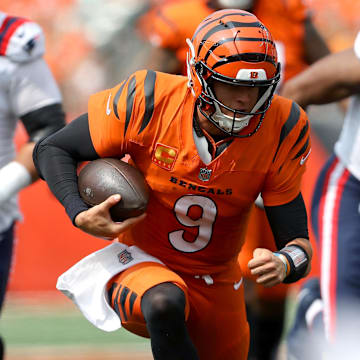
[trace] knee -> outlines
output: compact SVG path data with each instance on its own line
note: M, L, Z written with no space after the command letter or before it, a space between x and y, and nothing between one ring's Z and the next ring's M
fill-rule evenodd
M144 317L147 323L172 322L185 319L185 307L186 301L184 292L177 286L171 283L163 283L152 288L147 291L142 298L141 307Z

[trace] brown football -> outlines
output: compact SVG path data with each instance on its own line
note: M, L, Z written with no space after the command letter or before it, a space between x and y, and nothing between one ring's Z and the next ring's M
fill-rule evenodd
M138 216L145 212L149 198L149 188L142 173L138 169L127 163L121 160L113 158L101 158L87 163L80 171L78 177L78 188L81 196L85 203L91 206L97 205L105 200L110 196L114 194L120 194L121 198L120 202L113 206L110 210L113 221L122 221L128 218Z

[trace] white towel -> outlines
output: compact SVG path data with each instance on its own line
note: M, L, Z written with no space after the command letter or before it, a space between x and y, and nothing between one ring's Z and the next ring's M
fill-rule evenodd
M107 282L115 275L134 265L143 262L153 262L162 263L160 260L146 253L136 246L128 246L118 242L113 242L108 246L85 257L69 269L58 278L56 288L62 292L76 304L87 320L100 329L106 331L115 331L121 327L121 320L109 304L107 296Z

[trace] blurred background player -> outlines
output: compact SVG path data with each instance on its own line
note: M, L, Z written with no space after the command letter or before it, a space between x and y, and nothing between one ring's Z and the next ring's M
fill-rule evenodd
M311 17L302 0L276 0L272 1L262 0L183 0L174 2L168 1L162 5L153 7L139 19L138 26L142 36L151 43L152 47L149 52L147 67L167 72L186 74L186 58L187 46L185 39L190 38L199 21L214 11L221 8L238 8L253 12L269 29L273 35L281 64L282 78L277 90L281 89L282 83L304 70L310 64L329 53L327 46L312 23ZM283 331L286 295L289 287L283 284L271 289L267 289L259 286L254 282L246 281L246 288L248 317L251 330L251 337L249 359L267 360L275 357L276 349ZM275 249L274 239L263 208L261 198L259 198L251 216L246 241L240 254L239 260L246 277L251 278L247 265L252 256L253 250L258 246Z
M32 153L35 142L57 130L65 125L64 114L61 103L61 95L49 69L42 57L44 53L44 38L41 28L35 23L26 19L10 15L0 12L0 309L3 303L12 259L14 236L15 221L21 217L17 202L17 193L38 178L32 160ZM14 136L18 120L21 120L29 137L29 141L21 147L16 154ZM0 337L0 360L4 355L4 345Z
M319 351L330 348L325 359L353 358L358 352L358 342L360 335L360 196L360 32L356 38L353 47L328 56L314 64L304 72L287 83L284 87L284 95L295 100L305 108L311 104L324 104L340 100L352 95L340 136L335 145L333 154L323 168L318 179L312 203L312 220L321 255L321 284L315 278L305 283L299 297L299 304L295 323L288 340L289 359L319 359L317 352L304 356L304 347L311 349L305 342L323 335L333 347L327 345ZM323 323L325 328L321 329Z

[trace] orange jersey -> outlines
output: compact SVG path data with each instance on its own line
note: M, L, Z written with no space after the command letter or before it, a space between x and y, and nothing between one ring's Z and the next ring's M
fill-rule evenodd
M306 114L292 101L276 96L265 116L261 127L253 136L242 138L232 138L221 142L229 141L227 148L207 165L200 159L193 137L193 121L195 100L187 86L187 77L143 70L135 73L116 87L94 94L89 101L89 128L94 148L101 157L120 157L127 153L144 175L152 191L145 220L122 236L120 240L128 244L135 244L147 252L163 261L170 269L184 273L209 274L222 271L237 262L237 257L243 243L250 211L257 196L261 191L265 205L272 206L288 203L299 194L301 177L305 169L303 160L310 150L309 126ZM256 118L248 125L255 128L258 122Z
M172 2L152 9L140 19L139 24L140 31L153 45L168 49L175 53L182 67L183 74L186 74L186 55L188 47L185 41L187 38L191 39L195 30L201 21L216 10L209 7L206 0L181 0L183 1ZM304 40L304 23L307 16L307 9L301 0L257 0L253 13L266 25L275 40L279 57L282 67L282 79L285 81L303 70L308 65L305 59Z

